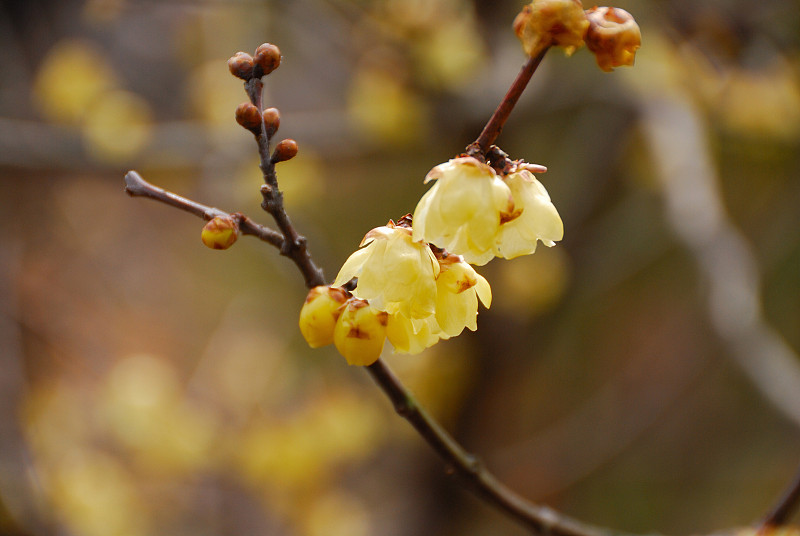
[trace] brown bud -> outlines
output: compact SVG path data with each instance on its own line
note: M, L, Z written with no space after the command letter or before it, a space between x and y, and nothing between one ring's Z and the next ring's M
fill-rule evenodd
M259 112L257 107L251 103L245 102L238 106L235 113L236 121L243 127L255 133L260 133L261 125L261 115Z
M269 43L264 43L257 48L253 57L254 63L258 68L259 72L256 73L257 76L267 75L279 67L281 60L281 54L278 47Z
M272 161L275 163L289 160L297 154L298 150L298 146L295 140L289 139L285 139L278 143L272 155Z
M227 215L223 216L217 216L206 223L201 232L201 240L208 248L222 250L227 249L236 242L239 232L239 226L235 219Z
M243 80L247 80L253 77L254 62L252 57L245 52L239 51L235 55L228 59L227 63L230 71L233 75Z
M633 66L636 51L641 45L641 33L638 25L630 14L623 9L612 7L595 7L586 11L590 25L585 38L587 48L595 54L598 65L602 70L608 72L619 66Z
M569 56L583 44L583 38L589 24L587 20L580 0L533 0L530 4L526 5L516 18L513 24L513 29L523 45L524 52L530 56L534 57L550 46L561 46Z
M270 137L275 134L279 128L280 124L280 114L278 108L268 108L263 111L262 115L266 130L267 136Z

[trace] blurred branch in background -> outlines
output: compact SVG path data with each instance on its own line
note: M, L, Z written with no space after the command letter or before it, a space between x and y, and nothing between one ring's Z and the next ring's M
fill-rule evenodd
M641 117L645 135L655 163L669 221L676 234L693 254L708 285L707 304L711 322L730 355L762 394L788 419L800 427L800 359L775 329L765 320L762 309L761 280L757 261L747 241L728 216L721 196L718 177L710 157L709 135L691 98L681 87L666 79L660 84L650 84L640 94ZM689 47L683 54L700 54Z
M793 479L788 486L775 505L761 523L762 529L772 527L780 526L788 523L792 516L797 513L798 507L800 504L800 470L799 468Z
M22 536L31 533L43 534L46 528L40 517L42 505L40 485L33 469L33 461L19 419L28 388L24 370L25 362L21 331L21 317L19 313L19 296L16 288L11 286L22 266L22 243L7 238L0 243L0 332L0 532L13 536Z

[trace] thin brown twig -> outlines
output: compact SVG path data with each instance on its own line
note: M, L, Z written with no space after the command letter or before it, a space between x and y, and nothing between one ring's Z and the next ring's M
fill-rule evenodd
M163 189L148 182L136 171L130 171L125 175L126 191L131 197L144 197L156 200L200 217L207 221L217 216L232 217L237 221L242 234L255 236L279 249L283 248L284 239L281 234L274 230L256 223L251 219L240 213L229 214L219 209L207 206L201 204Z
M446 463L451 471L459 477L478 495L535 533L556 536L609 536L614 533L608 529L587 525L561 514L550 508L534 504L507 487L492 474L477 457L467 451L442 428L440 424L427 413L382 360L379 360L366 369L392 402L396 412L408 421Z
M520 71L506 94L503 98L478 137L467 149L466 153L474 157L478 154L484 155L500 134L511 112L518 101L531 78L549 49L549 47L542 50L538 55L529 58Z
M260 166L265 183L260 190L263 197L262 208L272 216L284 238L283 243L280 249L281 254L291 258L299 268L305 279L306 286L310 288L316 286L325 284L325 279L322 271L313 261L307 249L306 239L298 233L290 220L283 203L283 195L278 186L275 164L270 153L271 137L268 133L262 117L260 130L255 136L258 147ZM246 92L252 104L256 106L260 115L263 111L262 95L263 83L260 78L252 78L244 82Z
M800 468L799 468L793 479L774 506L761 522L760 525L761 529L779 526L786 524L794 513L800 508Z

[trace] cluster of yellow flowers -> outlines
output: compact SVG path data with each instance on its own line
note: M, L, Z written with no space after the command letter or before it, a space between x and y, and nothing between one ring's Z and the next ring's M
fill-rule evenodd
M317 347L333 343L351 365L370 365L377 360L387 338L397 353L415 354L443 339L459 335L464 329L477 330L478 300L488 309L492 298L490 285L470 264L483 265L496 256L510 258L534 252L538 239L550 247L564 235L562 222L546 191L528 169L537 167L523 164L515 165L510 173L503 175L473 157L460 157L433 168L424 181L438 180L420 200L413 215L371 230L364 238L359 249L347 259L332 285L316 287L309 293L300 315L300 329L309 345ZM352 293L341 287L357 277Z
M333 343L351 365L370 365L378 359L387 338L396 352L415 354L443 339L457 336L466 328L475 331L479 300L488 308L492 302L489 283L472 268L471 264L482 266L495 257L509 258L534 253L538 240L550 247L563 237L563 224L545 189L531 173L545 168L505 158L504 153L501 165L492 160L490 165L472 156L461 156L432 168L424 182L437 181L422 197L412 215L367 232L360 249L347 259L332 286L315 287L309 294L300 315L300 329L312 348ZM639 27L625 10L603 7L584 10L580 0L534 0L521 11L513 25L526 53L535 58L552 46L563 47L569 54L584 44L595 54L599 67L606 72L623 65L632 65L641 41ZM354 282L352 292L344 289Z

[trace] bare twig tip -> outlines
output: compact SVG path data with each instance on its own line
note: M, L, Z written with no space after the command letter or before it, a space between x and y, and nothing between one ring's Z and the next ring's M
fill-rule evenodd
M126 184L125 188L125 192L130 196L141 195L142 191L142 187L147 183L136 171L132 170L127 173L126 174L124 179Z

